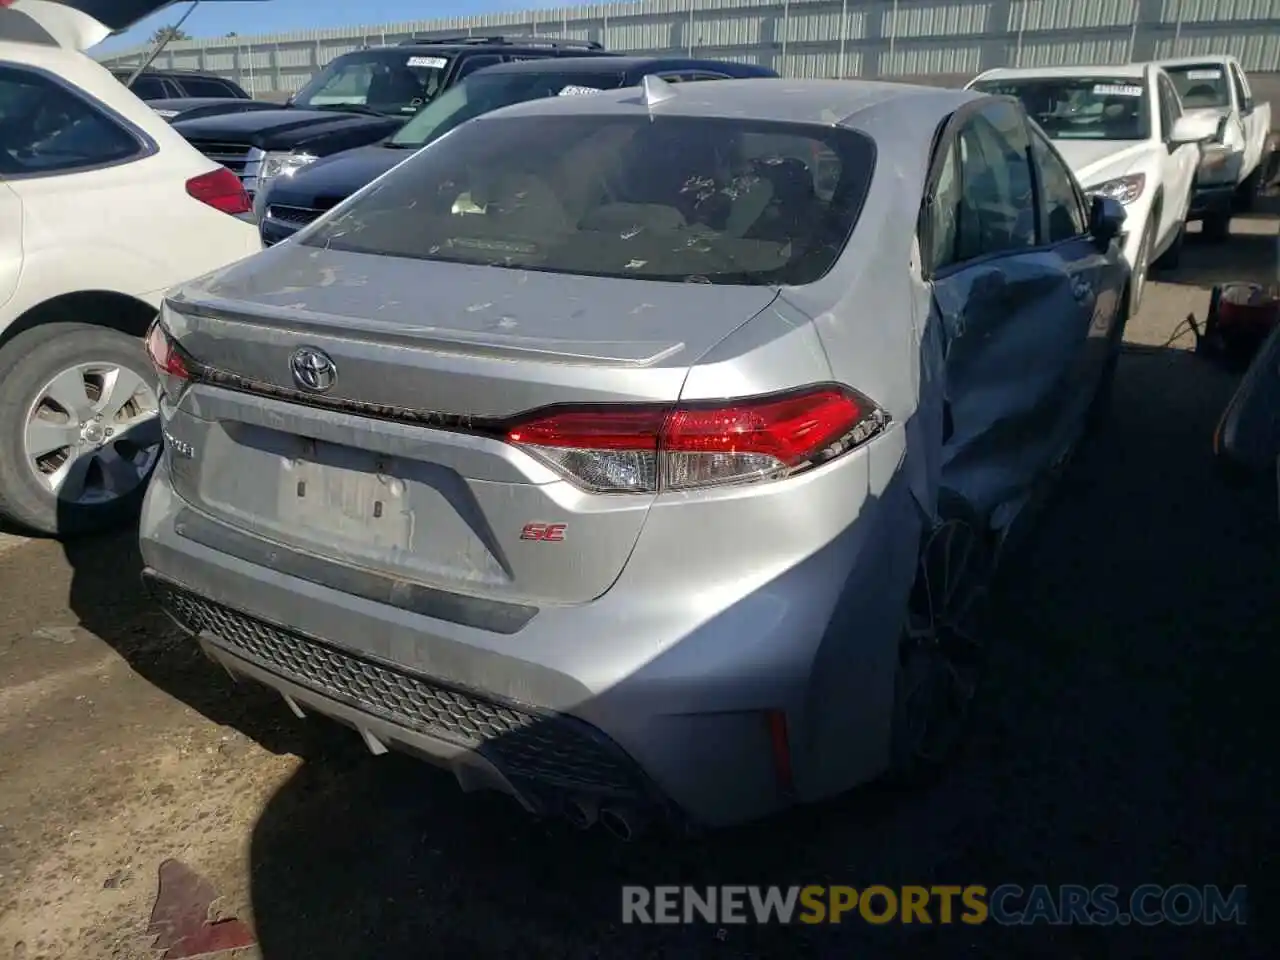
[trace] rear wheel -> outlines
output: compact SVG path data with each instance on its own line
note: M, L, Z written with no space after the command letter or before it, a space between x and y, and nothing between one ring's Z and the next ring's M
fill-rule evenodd
M130 521L137 513L161 448L154 376L140 339L110 329L79 323L49 323L22 333L0 350L0 515L40 534L73 535L109 529Z
M992 556L986 527L960 498L946 497L940 505L940 522L925 534L899 649L892 731L890 781L908 786L933 779L953 756L967 731L970 709L976 693L985 653L982 623L992 566Z
M1214 211L1205 214L1202 220L1202 236L1208 241L1216 243L1224 242L1230 236L1230 213L1226 211Z
M1263 167L1260 165L1238 186L1233 197L1233 206L1235 211L1241 213L1252 212L1259 189Z

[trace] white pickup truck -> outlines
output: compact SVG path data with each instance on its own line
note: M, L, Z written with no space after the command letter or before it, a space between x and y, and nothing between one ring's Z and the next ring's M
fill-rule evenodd
M1162 60L1157 62L1169 75L1180 97L1185 114L1213 116L1220 120L1217 142L1204 146L1196 180L1196 188L1189 219L1200 220L1205 237L1219 240L1227 237L1231 213L1251 208L1268 163L1271 140L1271 111L1269 103L1255 101L1247 76L1235 57L1223 55Z

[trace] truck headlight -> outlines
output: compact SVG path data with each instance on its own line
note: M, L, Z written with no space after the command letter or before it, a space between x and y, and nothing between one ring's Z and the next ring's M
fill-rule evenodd
M317 157L305 152L267 152L262 161L260 177L263 181L271 180L277 177L286 177L291 176L307 165L315 161Z
M1089 188L1085 191L1091 196L1099 196L1111 198L1124 205L1129 205L1141 196L1145 188L1146 179L1144 174L1133 174L1109 180Z

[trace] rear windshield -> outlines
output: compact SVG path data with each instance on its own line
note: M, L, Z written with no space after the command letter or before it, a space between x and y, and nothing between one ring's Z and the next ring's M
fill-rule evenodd
M746 285L799 284L814 281L831 269L854 228L873 174L876 146L867 136L843 128L725 119L574 114L478 118L409 158L344 209L299 237L304 244L370 254L596 276Z
M988 94L1017 97L1050 138L1062 140L1146 140L1150 134L1150 110L1145 82L1142 78L1105 76L1022 77L975 82L971 88Z
M1184 109L1215 108L1228 106L1230 102L1229 80L1222 65L1203 64L1170 67L1166 69L1182 101Z
M418 148L435 139L467 120L496 109L525 101L560 95L573 95L620 87L625 75L615 70L596 73L571 72L475 74L449 90L427 106L403 127L390 141L395 146Z

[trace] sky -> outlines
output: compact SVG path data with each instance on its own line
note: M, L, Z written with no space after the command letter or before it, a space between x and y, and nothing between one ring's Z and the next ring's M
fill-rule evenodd
M254 2L219 1L200 4L183 25L183 30L193 38L219 37L231 32L247 35L299 30L365 25L492 13L514 10L574 6L574 0L439 0L430 3L419 0L361 0L354 2L315 0L261 0ZM189 7L189 3L179 2L147 19L126 33L103 42L94 52L103 54L127 50L144 44L157 28L176 23Z

